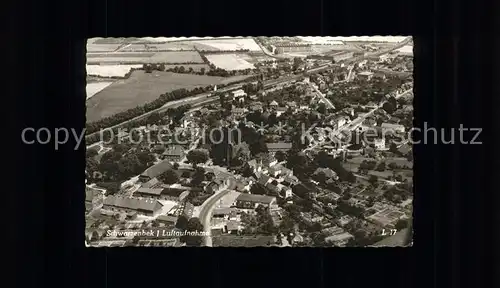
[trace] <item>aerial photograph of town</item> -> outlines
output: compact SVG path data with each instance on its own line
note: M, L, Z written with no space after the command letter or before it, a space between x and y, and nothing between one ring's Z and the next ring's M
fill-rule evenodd
M410 134L413 128L413 38L406 36L365 36L319 37L298 36L294 37L196 37L92 38L87 41L86 153L85 242L87 247L407 247L413 246L413 148Z

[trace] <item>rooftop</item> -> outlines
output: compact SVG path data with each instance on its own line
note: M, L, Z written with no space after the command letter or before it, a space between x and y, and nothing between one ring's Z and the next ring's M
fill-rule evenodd
M373 75L375 73L368 71L364 71L359 73L358 74L358 75L369 76Z
M271 204L275 199L275 197L265 196L267 195L262 195L248 194L242 193L237 197L236 201L242 201L260 203L267 204Z
M175 145L170 147L164 151L163 155L179 156L183 156L184 152L184 150L181 146Z
M112 196L108 196L104 201L103 205L107 205L122 208L126 208L134 210L138 210L151 211L151 212L159 210L163 205L159 202L155 200L149 200L130 197Z
M166 171L173 168L172 167L172 166L168 160L165 160L161 162L150 167L144 171L141 175L142 176L146 176L152 178L154 178L160 175Z
M141 187L135 192L139 193L158 196L162 193L162 191L165 189L161 188L149 188Z
M280 142L276 143L266 143L268 150L279 149L291 149L292 147L292 143Z
M158 184L159 182L157 178L153 178L147 182L142 184L142 187L145 188L150 188Z

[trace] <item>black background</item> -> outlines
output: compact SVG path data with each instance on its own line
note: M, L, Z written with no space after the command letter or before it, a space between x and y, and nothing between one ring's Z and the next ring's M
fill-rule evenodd
M492 250L499 224L493 221L498 193L496 161L492 133L498 122L495 118L497 77L494 72L498 35L493 20L494 9L479 1L468 3L457 1L399 1L394 3L377 1L198 1L97 1L24 2L18 2L8 16L7 34L2 41L6 63L8 93L4 93L4 110L10 117L3 125L14 133L4 137L14 147L5 149L4 165L10 174L4 175L4 193L14 200L6 200L5 221L13 226L5 238L15 243L14 261L17 272L13 287L116 287L122 284L164 287L174 285L190 287L202 286L347 287L500 287L486 285L499 263L486 261L496 254ZM424 120L431 127L482 127L481 145L415 145L415 231L413 248L326 249L313 248L211 249L113 248L91 249L84 246L84 187L85 145L74 151L72 142L55 152L53 145L22 145L20 134L25 127L70 128L83 129L85 122L85 46L87 37L204 36L290 36L413 35L415 46L415 126L423 127Z

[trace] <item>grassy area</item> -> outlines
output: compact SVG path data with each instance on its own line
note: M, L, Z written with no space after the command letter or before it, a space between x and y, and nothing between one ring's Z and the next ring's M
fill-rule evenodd
M226 78L222 77L203 76L188 74L179 74L168 72L163 72L155 71L152 73L146 73L140 70L133 72L129 78L125 80L120 80L115 82L90 98L87 102L87 122L92 122L152 101L158 98L161 94L181 88L190 89L216 84L228 83L244 79L250 76L238 76Z

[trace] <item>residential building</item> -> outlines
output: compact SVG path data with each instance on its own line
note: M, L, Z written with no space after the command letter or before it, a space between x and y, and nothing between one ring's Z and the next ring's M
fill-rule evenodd
M166 185L162 185L161 187L157 188L140 188L134 192L134 196L139 197L145 197L159 199L175 201L182 201L186 199L190 192L191 187L184 187L179 185L177 186L174 185L170 186Z
M206 192L210 194L214 194L220 187L220 185L221 183L217 181L211 181L205 188Z
M242 193L236 198L235 205L236 207L246 209L254 209L258 207L259 205L263 205L270 208L276 205L276 198L274 197L263 195L246 194Z
M261 111L262 113L263 107L261 102L260 102L254 102L249 106L250 110L255 111Z
M279 54L287 53L292 52L308 52L312 51L312 46L307 44L289 43L285 43L281 44L277 44L276 47L276 52Z
M351 52L339 51L341 52L336 52L332 54L328 55L330 56L334 59L331 59L335 62L339 62L353 57L355 53Z
M386 123L382 123L381 127L384 134L388 132L393 133L399 132L400 133L404 133L405 131L405 127L402 125L398 124Z
M339 246L341 247L346 245L349 240L354 238L355 237L347 232L344 232L344 233L333 235L325 238L325 242L333 244L335 246Z
M383 137L381 138L379 138L375 139L374 144L376 149L380 150L384 150L386 147L385 138Z
M168 170L172 169L172 165L171 165L169 160L165 160L161 162L150 167L146 170L139 176L139 180L144 183L149 181L154 178L157 177L162 174Z
M239 222L230 220L225 226L225 232L231 234L239 234L243 227L239 224Z
M155 188L161 185L161 183L157 178L153 178L147 182L142 184L141 187L144 188Z
M336 180L338 180L338 178L337 173L329 168L317 168L315 172L314 171L314 175L318 175L320 173L324 173L325 177L328 179L332 178Z
M276 109L277 108L279 104L274 100L269 104L270 107Z
M291 149L292 147L292 143L280 142L276 142L278 143L267 143L267 148L270 153L280 151L285 152Z
M221 218L226 220L230 220L230 218L234 218L236 217L236 213L237 211L233 208L215 208L212 214L213 219L214 218Z
M280 190L277 185L275 185L271 183L267 183L265 187L269 190L270 195L272 195L279 196Z
M89 187L86 187L86 192L85 205L86 211L89 211L93 209L98 200L98 198L101 194L100 191L98 191Z
M159 211L160 211L163 205L159 201L155 200L135 198L131 197L113 196L109 196L104 199L103 205L103 209L112 211L117 212L122 212L126 213L131 212L136 212L139 214L149 216L153 216Z
M233 108L231 111L232 115L235 117L240 117L244 115L246 111L244 108Z
M287 111L287 108L285 107L277 107L276 110L276 116L278 117L280 116Z
M175 225L177 221L178 217L169 215L161 215L157 217L156 220L167 225Z
M237 100L242 102L247 95L242 89L238 89L240 90L233 91L232 94L233 99Z
M264 174L261 174L259 178L258 179L257 183L264 186L271 182L272 180L272 178Z
M184 150L181 146L177 145L173 145L166 149L162 154L162 159L174 162L178 162L182 160L185 155Z
M371 80L374 74L373 72L368 71L364 71L357 74L357 75L360 79L367 80L367 81Z
M284 185L292 187L293 186L299 183L299 182L298 178L292 175L289 175L284 178L282 182Z

